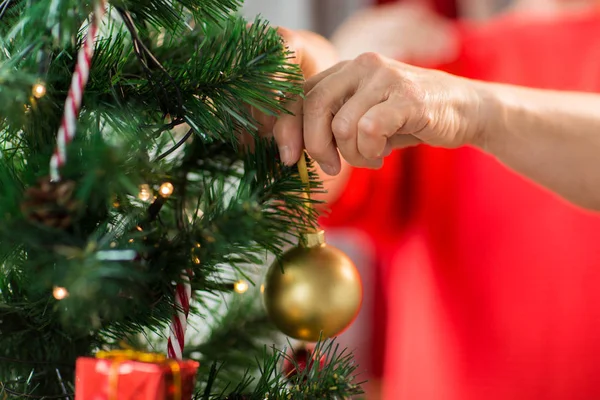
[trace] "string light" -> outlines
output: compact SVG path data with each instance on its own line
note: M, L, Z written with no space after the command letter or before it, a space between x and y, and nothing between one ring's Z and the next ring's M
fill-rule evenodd
M139 185L139 189L138 198L143 201L148 201L152 196L152 191L149 185L145 184Z
M67 297L68 297L69 294L66 288L62 287L55 286L53 289L53 297L57 300L62 300Z
M32 90L32 94L35 98L39 99L45 96L47 90L45 85L43 82L39 82L35 84L34 83Z
M248 290L249 286L247 282L243 280L240 280L234 283L234 289L236 293L242 294L246 292Z
M260 292L263 293L264 293L265 287L265 286L263 283L260 287Z
M170 182L166 182L162 184L159 189L159 193L162 194L160 195L166 198L170 196L173 192L174 191L174 187Z
M193 262L196 264L200 264L201 262L200 258L196 256L193 257Z

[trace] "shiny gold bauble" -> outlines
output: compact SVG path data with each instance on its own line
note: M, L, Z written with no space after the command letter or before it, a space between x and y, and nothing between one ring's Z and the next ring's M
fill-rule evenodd
M355 266L348 256L338 249L325 243L324 232L320 231L303 235L300 245L289 250L278 260L273 263L268 271L264 284L263 299L268 314L273 323L285 334L296 339L312 342L336 336L345 330L355 319L360 309L363 292L360 276Z

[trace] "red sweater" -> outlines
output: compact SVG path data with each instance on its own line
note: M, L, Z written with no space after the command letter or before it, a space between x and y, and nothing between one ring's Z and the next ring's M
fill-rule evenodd
M378 251L379 296L375 331L383 336L375 339L383 356L382 367L386 399L411 400L585 400L600 399L600 217L576 208L499 164L491 157L471 148L448 150L420 147L392 154L380 171L354 170L344 195L332 208L332 215L323 221L325 226L355 227L369 234ZM600 13L554 20L504 17L481 27L459 25L462 47L460 58L446 70L471 78L545 88L600 92Z

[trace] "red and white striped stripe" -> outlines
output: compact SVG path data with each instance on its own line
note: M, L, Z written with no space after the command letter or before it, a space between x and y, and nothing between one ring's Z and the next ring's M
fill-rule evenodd
M66 147L73 139L75 135L77 118L81 107L83 92L88 80L94 46L100 22L105 12L105 0L98 0L96 4L93 16L83 45L79 51L75 69L65 104L63 118L57 136L57 145L50 163L50 173L52 181L56 181L60 179L60 168L66 163Z
M185 340L185 333L187 325L187 320L190 308L190 305L192 294L189 276L186 272L182 277L183 281L176 286L175 300L176 310L171 322L167 347L168 353L168 357L174 359L182 359Z

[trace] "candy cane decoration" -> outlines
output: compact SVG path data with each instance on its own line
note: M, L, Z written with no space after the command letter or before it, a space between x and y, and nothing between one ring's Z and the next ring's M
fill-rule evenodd
M171 322L167 348L168 352L168 357L174 359L182 359L183 355L183 350L185 342L185 333L187 325L187 320L190 308L191 296L192 293L190 284L189 273L184 271L182 278L183 282L176 284L175 301L176 311Z
M79 51L75 69L65 104L63 118L57 136L57 145L50 163L50 174L52 182L60 180L60 168L66 163L66 147L73 139L75 135L77 118L81 107L83 93L89 77L89 74L96 36L100 22L105 12L105 0L98 0L96 4L92 20L82 47Z

